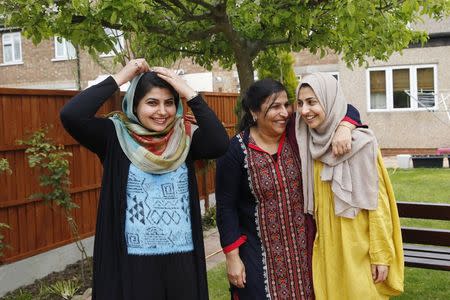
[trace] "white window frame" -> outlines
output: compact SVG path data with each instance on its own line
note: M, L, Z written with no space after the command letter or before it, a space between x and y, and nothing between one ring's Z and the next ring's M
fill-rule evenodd
M56 35L54 38L54 59L51 60L54 61L72 60L77 58L75 49L71 42L61 37L61 42L58 41L58 37ZM62 45L60 46L63 47L63 55L58 55L58 45ZM74 56L70 55L70 50L72 50L73 48L73 55Z
M123 33L122 31L116 29L104 28L104 30L108 37L112 37L116 38L116 42L114 46L117 52L122 52L125 46L125 42L124 38ZM103 57L109 57L114 56L116 55L114 51L112 50L108 53L102 53L98 56Z
M368 112L378 112L419 111L434 110L438 108L438 72L436 64L424 64L422 65L402 65L394 66L372 67L366 69L366 95ZM393 70L397 69L409 69L409 81L411 99L409 108L394 108L393 89ZM434 107L419 107L417 101L418 97L417 84L417 69L422 69L425 68L433 68L434 92ZM372 109L371 106L370 83L370 71L385 71L386 85L385 89L386 91L386 108L380 109Z
M19 31L20 32L3 33L2 36L2 42L3 64L1 65L8 65L19 64L23 63L22 56L21 32ZM12 52L11 54L12 60L8 61L6 61L6 56L5 45L11 45ZM16 52L14 40L16 38L20 39L19 40L19 53L20 57L19 58L15 58L15 52ZM10 42L5 42L5 41L9 36Z

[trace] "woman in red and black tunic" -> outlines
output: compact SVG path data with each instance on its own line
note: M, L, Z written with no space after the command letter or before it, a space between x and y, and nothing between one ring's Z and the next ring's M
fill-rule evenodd
M241 132L231 139L227 153L217 161L216 193L217 205L217 221L220 234L221 244L226 255L228 278L230 282L232 299L314 299L311 270L311 255L315 229L311 216L304 214L300 161L293 123L292 108L288 101L286 90L281 83L270 79L264 79L254 83L248 90L242 101L242 106L245 113L240 125ZM339 126L335 140L350 140L350 126ZM359 114L353 107L349 107L348 116L344 119L356 124L352 119L359 121Z

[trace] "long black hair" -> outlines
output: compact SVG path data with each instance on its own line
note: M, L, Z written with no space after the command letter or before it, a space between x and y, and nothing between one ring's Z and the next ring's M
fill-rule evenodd
M261 105L265 102L267 98L280 92L285 91L286 93L286 89L283 84L278 81L268 78L254 82L250 87L249 87L241 101L244 114L242 118L239 123L239 130L242 131L254 125L255 123L252 116L251 112L257 112L261 111ZM276 97L273 97L273 103L276 99Z
M133 101L133 111L135 112L137 107L139 103L148 92L155 87L168 89L173 96L177 108L179 103L180 98L178 92L167 82L159 77L156 72L147 72L142 75L136 87L134 96Z

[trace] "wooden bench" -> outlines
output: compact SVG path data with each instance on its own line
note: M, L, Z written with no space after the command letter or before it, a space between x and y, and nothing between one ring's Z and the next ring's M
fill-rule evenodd
M402 226L402 235L404 246L404 258L406 266L412 267L450 271L450 230L425 228L408 227ZM442 220L450 221L450 204L440 203L425 203L403 202L397 202L400 217L408 218Z

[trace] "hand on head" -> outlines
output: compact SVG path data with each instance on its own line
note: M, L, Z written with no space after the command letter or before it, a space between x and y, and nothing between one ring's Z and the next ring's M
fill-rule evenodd
M167 82L178 92L181 97L185 97L186 99L190 99L194 97L197 93L187 84L185 80L178 75L172 70L162 67L155 67L151 70L158 74L158 76Z
M184 79L183 79L172 70L162 67L158 67L150 68L148 64L144 58L140 58L138 59L134 59L129 61L118 73L113 76L118 86L130 81L136 76L144 72L153 71L157 73L157 75L168 83L183 97L190 99L194 97L197 93L188 85Z
M137 59L134 59L129 61L117 74L113 75L113 77L115 80L118 86L120 86L125 83L130 81L136 76L142 73L150 71L150 68L145 59L141 58Z

